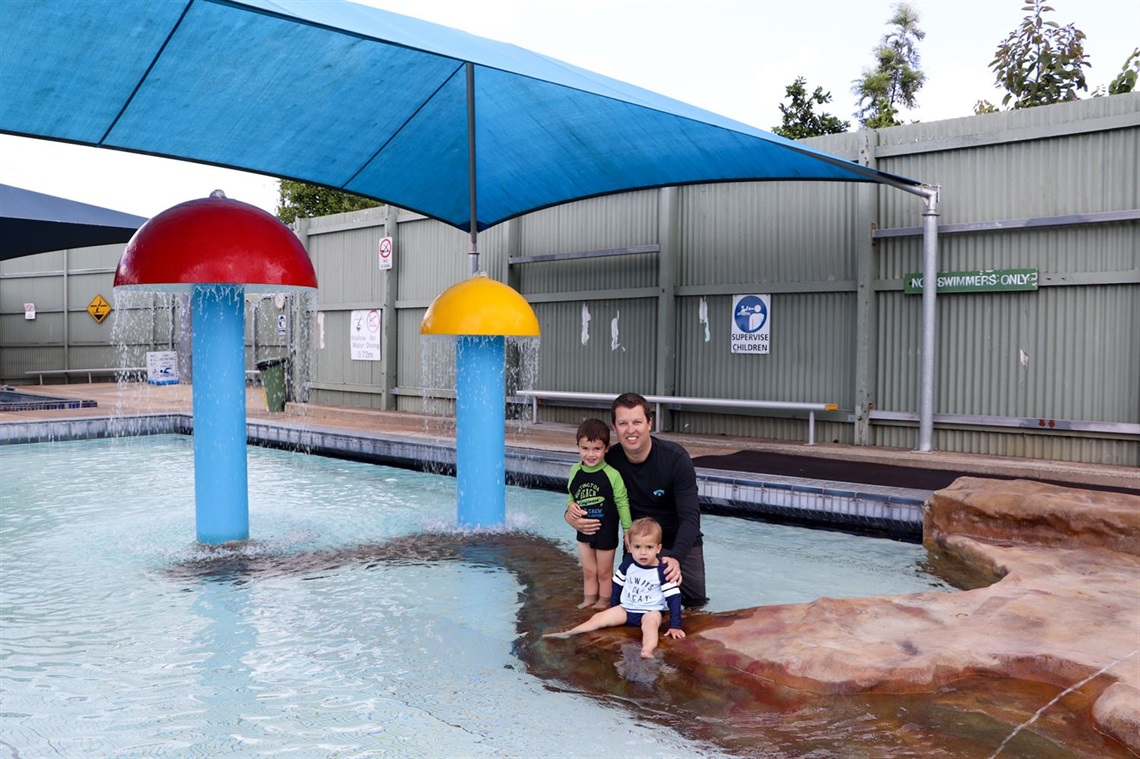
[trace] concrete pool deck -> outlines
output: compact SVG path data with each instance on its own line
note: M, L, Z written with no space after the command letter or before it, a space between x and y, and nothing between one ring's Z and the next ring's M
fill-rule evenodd
M819 526L830 526L913 540L921 537L924 505L933 492L964 476L1031 479L1057 484L1140 493L1140 469L1000 458L946 452L918 453L914 451L821 443L811 446L802 443L725 436L665 433L660 436L682 444L695 460L701 504L705 510ZM454 474L454 419L408 412L290 403L279 413L269 413L260 387L247 388L247 430L251 443ZM193 427L191 386L136 383L98 383L21 387L21 392L95 401L98 408L0 412L0 443L93 438L126 434L189 433ZM506 433L506 472L509 482L558 490L575 457L571 424L508 422Z
M659 436L683 444L700 468L721 471L736 471L852 483L884 485L893 474L915 479L913 490L933 492L961 476L1031 479L1080 487L1127 489L1140 494L1140 468L1134 467L1000 457L942 451L923 453L904 449L821 443L811 446L802 443L716 435L700 435L665 432ZM252 423L265 423L290 428L321 427L381 436L390 435L428 440L454 440L454 419L416 413L312 404L288 403L283 413L269 413L261 387L247 387L247 419ZM106 383L16 386L22 392L96 401L98 408L13 412L0 412L0 424L146 414L191 414L193 386ZM507 425L507 445L536 451L573 454L573 426L551 423Z
M952 555L994 580L987 586L959 592L853 599L822 599L809 603L687 615L688 638L663 644L664 659L702 684L702 692L721 693L727 681L760 694L774 685L814 694L918 694L957 690L959 682L982 679L983 685L955 702L958 709L983 713L1031 729L1052 743L1075 750L1075 756L1125 756L1140 752L1140 495L1086 490L1082 486L1140 489L1140 471L1134 468L1005 459L939 452L930 454L823 444L815 446L752 439L668 434L662 436L681 443L700 461L719 462L744 450L793 457L807 473L829 460L841 459L863 468L883 464L887 473L903 469L974 475L927 493L923 540L929 550ZM249 424L275 431L284 443L317 429L359 440L446 441L452 432L450 420L398 412L290 405L282 414L268 414L260 388L249 389ZM190 414L190 387L115 384L38 386L34 392L98 400L98 409L0 413L0 428L81 420L94 415ZM574 430L568 425L543 424L507 431L508 446L524 449L563 470ZM629 638L625 629L586 634L564 651L550 649L557 662L585 647L611 658ZM1019 683L1051 688L1040 702L1014 709L994 688ZM755 477L757 473L701 467L706 477ZM850 483L832 483L838 491Z

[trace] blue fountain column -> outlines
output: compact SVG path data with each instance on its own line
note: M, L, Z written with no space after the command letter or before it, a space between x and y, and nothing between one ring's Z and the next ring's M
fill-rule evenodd
M458 336L456 349L457 391L456 431L457 447L458 524L462 527L492 527L505 525L505 339L501 336Z
M240 285L195 285L192 296L193 397L195 474L195 508L197 541L212 544L247 540L249 535L246 441L246 412L244 346L244 288Z

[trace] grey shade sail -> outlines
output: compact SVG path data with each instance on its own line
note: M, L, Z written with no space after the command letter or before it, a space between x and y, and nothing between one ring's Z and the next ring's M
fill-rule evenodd
M916 187L917 181L878 172L703 110L514 46L373 8L340 1L252 0L3 0L0 9L0 132L189 160L304 181L365 195L431 216L463 230L482 229L527 212L573 200L641 188L724 181L783 180L879 182Z
M126 242L144 222L146 218L46 194L0 184L0 260L56 250Z

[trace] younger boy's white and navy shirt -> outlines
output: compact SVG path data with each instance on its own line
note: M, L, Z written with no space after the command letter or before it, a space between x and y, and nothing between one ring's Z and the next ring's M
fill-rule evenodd
M669 629L681 629L681 597L678 585L667 581L665 575L665 567L663 563L650 567L638 564L631 555L625 555L613 576L613 594L611 605L620 605L629 612L642 613L653 611L664 611L668 608L670 619Z

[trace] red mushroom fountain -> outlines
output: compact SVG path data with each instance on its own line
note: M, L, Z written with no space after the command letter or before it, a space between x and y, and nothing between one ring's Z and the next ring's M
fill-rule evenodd
M291 230L265 211L215 192L210 197L178 204L147 221L130 240L117 267L114 287L150 292L191 292L196 529L198 542L215 545L249 538L245 407L244 294L317 289L315 272L305 250Z

